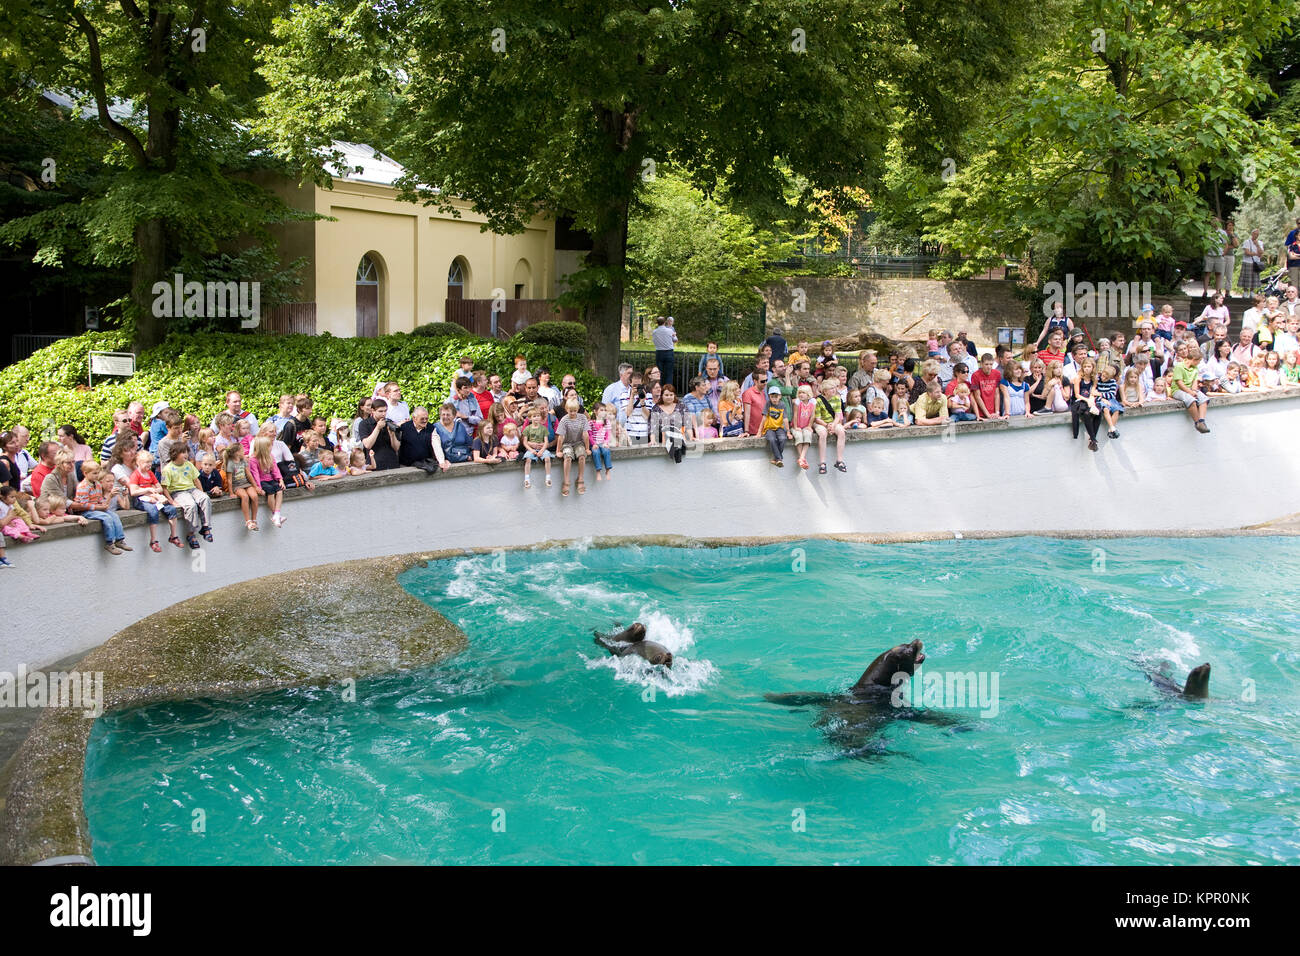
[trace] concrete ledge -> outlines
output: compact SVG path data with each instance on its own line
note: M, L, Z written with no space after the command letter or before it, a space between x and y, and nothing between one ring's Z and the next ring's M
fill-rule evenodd
M520 463L458 466L433 479L412 468L317 483L316 491L287 494L285 528L247 532L235 501L215 502L214 543L194 552L165 545L162 555L147 550L143 513L129 513L124 520L134 552L114 557L99 547L98 526L63 526L36 543L9 549L16 568L0 572L8 601L0 626L0 672L41 665L84 653L141 618L183 599L274 573L335 562L460 547L492 549L593 537L763 538L866 535L889 541L930 536L1033 533L1136 534L1161 525L1188 488L1225 492L1223 509L1195 506L1178 512L1180 533L1263 525L1296 510L1287 496L1225 494L1232 489L1253 487L1267 473L1274 488L1300 486L1300 451L1294 440L1300 387L1212 399L1210 435L1196 434L1180 405L1139 409L1122 416L1120 440L1102 439L1098 454L1068 436L1068 415L849 434L846 452L849 474L800 472L789 453L784 470L768 465L765 442L754 437L699 443L679 466L654 447L617 449L611 483L588 481L587 494L561 498L559 487L545 488L538 467L532 489L523 490Z

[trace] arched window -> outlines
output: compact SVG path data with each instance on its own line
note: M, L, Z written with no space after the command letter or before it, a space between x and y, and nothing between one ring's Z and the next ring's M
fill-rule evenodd
M356 337L376 337L379 333L380 289L381 274L377 262L368 254L362 257L358 265L355 279L356 299Z
M466 263L462 257L456 257L449 266L447 299L463 299L465 286L468 278Z

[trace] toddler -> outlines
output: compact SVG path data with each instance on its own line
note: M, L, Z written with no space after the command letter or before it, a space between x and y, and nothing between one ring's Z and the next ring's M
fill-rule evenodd
M595 409L595 417L589 424L589 434L596 481L602 481L602 469L606 480L612 477L612 460L610 447L613 442L617 419L615 405L606 403L597 405Z
M700 425L696 430L696 439L715 439L719 437L719 433L716 426L717 422L717 418L712 409L706 408L700 412Z
M347 474L351 476L363 475L371 468L367 460L364 448L357 447L352 450L348 459L348 463Z
M150 533L150 548L155 552L162 551L157 539L157 525L161 514L165 514L169 523L170 532L169 543L179 548L182 544L177 534L177 510L163 489L153 469L153 455L147 451L140 451L136 456L136 469L127 476L126 487L135 508L146 512Z
M507 461L515 461L519 456L519 450L520 440L518 427L515 421L507 419L503 424L498 454Z

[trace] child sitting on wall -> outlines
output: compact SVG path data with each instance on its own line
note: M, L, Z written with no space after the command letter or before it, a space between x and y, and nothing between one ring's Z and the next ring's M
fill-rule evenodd
M310 478L326 480L339 476L340 472L335 464L333 451L323 448L319 453L316 463L312 465L309 475Z
M347 474L351 476L364 475L367 471L372 470L372 466L368 462L364 448L357 447L352 450L348 460Z
M759 435L765 437L772 455L771 463L779 467L784 467L783 457L786 438L793 436L786 419L781 387L773 385L769 389L759 429Z

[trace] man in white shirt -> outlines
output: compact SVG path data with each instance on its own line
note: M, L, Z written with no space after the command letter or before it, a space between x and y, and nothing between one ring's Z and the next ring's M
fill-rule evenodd
M618 369L619 379L607 386L602 393L602 403L612 404L617 408L622 408L626 405L630 390L630 385L633 368L631 364L624 362L619 365Z
M401 400L401 388L396 382L379 382L376 387L373 398L384 398L387 403L387 420L392 422L399 427L410 419L410 410L408 405Z
M248 421L251 427L251 434L256 435L259 429L259 422L255 415L242 409L242 397L238 391L228 391L226 395L226 411L232 415L237 426L240 421ZM215 417L210 426L213 431L218 431Z
M1300 316L1300 296L1299 298L1296 286L1292 286L1287 289L1285 298L1280 304L1281 308L1287 312L1290 316Z
M1253 306L1243 313L1241 326L1243 330L1249 330L1253 335L1258 326L1263 306L1265 305L1266 299L1262 293L1255 293L1253 297Z

